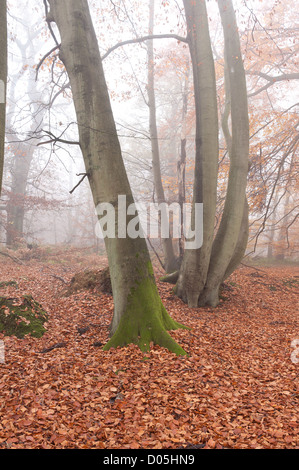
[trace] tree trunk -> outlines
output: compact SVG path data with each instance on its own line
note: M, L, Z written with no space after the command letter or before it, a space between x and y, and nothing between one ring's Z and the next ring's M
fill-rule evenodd
M49 0L51 9L47 21L56 21L61 38L60 56L69 75L76 113L79 133L80 144L95 206L102 203L110 203L115 207L116 237L105 237L114 302L114 312L111 328L111 337L104 349L135 343L143 350L148 350L151 342L161 345L178 354L185 354L184 350L172 339L167 330L183 327L171 319L163 306L156 287L148 250L145 239L140 237L133 239L121 233L122 227L118 222L118 217L125 218L126 224L135 217L127 215L125 208L134 201L122 158L120 146L117 134L97 41L89 11L87 0ZM122 210L118 210L118 195L126 196L126 206Z
M183 218L183 206L186 201L186 188L185 184L186 166L186 160L187 156L186 149L186 131L187 111L188 105L189 83L190 66L188 60L187 67L185 76L183 96L182 117L181 142L179 159L177 165L178 187L178 201L180 206L181 214L181 236L179 240L179 256L180 266L182 261L184 253L184 241Z
M245 198L243 213L239 235L235 250L233 255L223 277L223 281L229 277L235 270L240 264L245 254L247 246L249 233L249 209L248 205L247 198Z
M238 239L234 253L224 275L223 281L231 275L238 266L242 260L244 256L246 249L248 241L249 231L249 208L248 204L247 197L245 197L242 220ZM226 56L225 59L224 71L225 93L225 105L224 110L222 116L222 128L225 139L228 153L231 160L232 144L232 138L230 129L229 124L229 119L231 112L231 93L229 76L228 71L228 61Z
M9 196L6 207L7 213L7 220L6 243L7 246L13 246L16 244L17 240L23 237L23 229L25 213L24 200L26 193L27 181L31 163L33 156L34 148L31 144L30 149L25 143L19 142L18 146L12 144L12 148L15 149L13 167L11 171L12 181Z
M219 289L236 250L240 234L242 220L246 213L244 207L246 196L246 189L248 168L249 146L249 124L246 81L234 8L231 0L219 0L218 4L223 27L225 43L225 58L227 62L227 71L231 100L231 118L232 126L230 152L230 167L227 192L222 219L214 241L208 275L205 289L198 304L216 306L219 301Z
M4 157L5 131L5 122L6 114L5 110L6 106L6 95L7 73L7 9L6 0L0 0L0 193L1 195L3 173Z
M161 212L165 211L164 218L166 215L166 207L162 207L166 203L161 174L160 154L158 136L156 114L156 108L154 71L155 71L154 63L153 40L149 40L147 45L148 57L148 88L149 123L152 155L152 163L156 201L161 208ZM177 261L174 253L171 233L168 238L162 237L162 242L164 257L164 266L167 273L177 269ZM155 0L150 0L149 7L149 35L153 34L154 24L154 4Z
M208 270L213 239L216 205L216 198L218 163L218 127L217 104L215 71L208 24L206 5L204 1L196 2L192 0L184 0L184 4L187 23L189 43L193 72L196 118L196 134L195 167L193 197L193 210L195 203L203 203L203 243L201 248L195 249L186 249L181 267L176 290L177 294L191 307L197 307L199 297L204 288ZM194 209L192 221L194 224Z
M15 135L13 141L10 145L11 152L14 154L11 170L11 179L10 190L6 206L7 216L7 221L6 244L13 247L19 239L23 237L23 229L26 210L24 205L25 201L29 172L36 148L37 140L32 138L26 141L23 141ZM26 93L31 102L30 106L31 114L31 122L29 135L33 135L37 128L41 127L42 122L46 111L46 107L41 107L41 102L36 102L37 85L33 75L36 71L32 70L31 80L29 80ZM9 99L10 103L17 103L18 99L15 91L22 69L27 65L28 57L34 56L34 44L33 40L37 34L35 31L29 33L26 43L16 42L18 46L20 55L23 59L23 65L21 61L19 70L14 76L10 88L10 94ZM14 114L12 110L8 115L7 122L7 129L12 133L17 133L14 128L13 117Z

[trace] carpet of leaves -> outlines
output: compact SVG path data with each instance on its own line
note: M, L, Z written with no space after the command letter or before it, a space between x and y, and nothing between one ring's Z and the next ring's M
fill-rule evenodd
M292 350L291 341L299 337L298 318L298 267L268 267L257 270L251 267L241 267L227 280L220 305L215 309L208 308L190 309L172 294L172 285L157 282L164 304L173 318L191 327L191 330L178 330L170 333L189 352L187 357L178 357L155 345L148 354L143 353L134 345L104 352L100 346L108 340L108 328L113 314L113 298L107 294L100 295L86 290L65 298L60 295L62 289L75 273L86 267L105 265L105 260L95 256L63 260L63 256L49 261L29 260L21 266L8 259L0 260L0 281L16 280L18 286L1 287L0 295L14 295L31 294L50 313L46 333L41 339L0 336L5 346L5 363L0 364L0 448L23 449L60 449L64 448L117 449L232 448L292 449L299 448L298 423L298 377L299 363L291 359Z

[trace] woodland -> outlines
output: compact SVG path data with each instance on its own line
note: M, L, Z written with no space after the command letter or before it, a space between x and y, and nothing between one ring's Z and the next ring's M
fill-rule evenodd
M299 13L290 0L27 0L17 4L0 0L0 423L0 449L29 449L170 450L194 452L206 449L298 449L299 362L298 294L299 285L298 50Z

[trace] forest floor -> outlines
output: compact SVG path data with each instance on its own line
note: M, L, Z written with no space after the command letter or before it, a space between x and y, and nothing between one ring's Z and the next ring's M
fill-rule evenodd
M0 258L0 281L16 281L18 285L0 287L0 295L16 297L30 293L49 314L46 333L39 339L28 336L22 339L0 335L5 347L5 361L0 366L0 448L23 449L176 449L180 448L279 449L299 449L298 419L299 393L298 389L299 351L291 342L299 338L298 315L299 268L284 266L254 268L241 266L226 282L221 302L217 308L190 309L172 294L172 285L157 282L163 302L171 316L192 329L171 332L172 337L188 352L188 356L178 357L158 346L153 346L149 353L143 353L134 345L104 352L100 346L108 340L108 331L113 311L112 296L85 289L67 297L60 294L76 272L88 268L99 268L107 265L105 258L72 250L43 257L29 258L20 265L8 258Z

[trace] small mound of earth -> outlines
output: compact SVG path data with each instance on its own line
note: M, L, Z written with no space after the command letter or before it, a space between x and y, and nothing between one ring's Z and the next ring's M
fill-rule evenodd
M69 284L63 291L61 294L63 296L69 296L74 294L82 290L93 290L98 293L103 293L112 295L112 289L110 276L109 267L103 269L97 270L86 270L76 273L71 280Z

